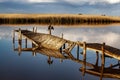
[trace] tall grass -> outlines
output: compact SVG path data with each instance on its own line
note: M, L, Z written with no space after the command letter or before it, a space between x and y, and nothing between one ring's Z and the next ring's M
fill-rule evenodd
M17 16L11 17L0 17L0 24L46 24L61 25L72 25L87 24L107 24L116 23L120 23L120 20L119 19L115 19L107 17L91 17L93 16L89 17L75 16L50 16L46 15L48 16L41 16L37 17L31 16L32 17L28 16L30 17L24 17L26 16L22 17L19 16L18 18Z

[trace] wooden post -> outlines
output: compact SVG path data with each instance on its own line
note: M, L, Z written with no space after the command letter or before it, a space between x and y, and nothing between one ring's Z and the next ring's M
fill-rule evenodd
M102 63L100 64L104 65L105 61L105 44L104 42L101 48L103 49L101 49L102 51L102 62L101 60Z
M51 36L51 29L49 29L49 33Z
M35 32L35 28L33 26L33 32Z
M83 75L85 75L86 67L86 42L83 42L83 62L84 60L83 67Z
M63 47L64 50L66 48L66 44L64 44Z
M100 52L96 51L96 64L94 65L98 66L99 57L99 53Z
M105 59L105 43L103 43L101 48L102 52L102 55L101 59L102 57L101 62L101 73L100 80L102 80L103 75L104 71Z
M13 37L13 43L15 43L15 30L13 30L12 39Z
M12 33L13 41L13 49L15 49L15 30L13 30L13 35Z
M22 45L22 38L21 29L19 27L19 31L18 44L18 49L19 53L21 53Z
M37 33L37 27L35 27L35 31L33 32Z
M83 42L83 61L86 61L86 42Z
M27 48L27 38L25 38L25 48Z
M60 51L62 53L63 46L62 48L61 46ZM63 32L62 34L62 40L63 38Z
M36 52L34 51L32 51L32 56L36 56Z
M77 45L77 59L79 59L79 45Z

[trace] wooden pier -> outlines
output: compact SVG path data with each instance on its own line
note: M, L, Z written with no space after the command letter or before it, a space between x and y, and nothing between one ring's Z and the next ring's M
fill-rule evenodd
M33 31L25 30L20 30L22 29L16 30L14 30L13 33L13 42L16 42L14 41L15 33L18 33L19 37L18 36L19 45L21 45L22 37L24 37L27 43L27 39L31 41L34 45L33 51L34 50L38 48L44 47L45 48L56 50L63 50L60 52L65 52L69 54L76 45L78 47L77 49L78 54L79 52L79 47L82 47L83 47L83 50L84 60L86 60L86 53L87 49L89 49L93 50L102 54L103 58L104 59L104 55L106 55L113 58L120 60L120 49L115 48L107 45L104 43L103 44L97 43L91 43L81 42L77 41L79 42L74 42L69 40L63 39L63 36L62 38L49 34L42 33L38 33L36 32L37 30L33 28ZM21 46L18 47L21 48ZM103 63L104 61L103 59ZM27 45L26 46L27 48Z
M120 49L118 49L108 45L105 45L105 43L102 44L98 43L86 43L87 50L88 49L93 50L98 52L103 53L102 51L104 50L105 55L106 55L110 57L116 58L116 59L120 60ZM83 47L83 43L80 43L79 41L78 45L82 47ZM104 46L104 49L101 48Z
M40 54L44 55L48 57L47 61L49 65L53 63L52 57L53 58L55 58L60 59L60 63L64 60L69 59L67 60L71 60L78 63L82 64L82 67L79 68L79 71L81 71L84 77L85 73L86 73L96 76L100 77L100 80L102 80L102 78L116 78L120 79L120 68L113 68L119 66L120 66L120 63L108 66L109 67L105 67L103 62L102 64L104 65L99 66L98 66L97 62L98 64L99 60L97 57L96 62L95 64L87 62L86 60L82 60L77 57L73 56L71 57L70 55L66 55L57 50L55 50L44 48L37 48L37 49L33 51L32 48L24 48L21 50L25 52L26 51L32 52L32 55L35 56L38 54ZM13 49L16 51L18 51L18 49ZM87 70L86 66L89 67ZM71 52L70 54L72 55ZM78 52L77 54L79 54Z

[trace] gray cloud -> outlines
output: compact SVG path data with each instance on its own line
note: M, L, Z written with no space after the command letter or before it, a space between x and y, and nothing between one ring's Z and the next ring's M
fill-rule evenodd
M7 2L5 1L14 2L22 2L35 3L48 2L66 2L74 4L82 4L87 3L91 4L102 3L107 3L111 4L120 3L120 0L75 0L77 1L73 0L0 0L0 2Z

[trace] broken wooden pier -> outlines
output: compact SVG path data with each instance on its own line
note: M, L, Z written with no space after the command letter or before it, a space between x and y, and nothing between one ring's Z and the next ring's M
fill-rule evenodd
M86 60L86 53L87 49L90 49L98 52L102 54L103 54L103 58L105 54L106 55L113 58L120 60L120 50L116 48L109 46L104 43L103 44L97 43L91 43L81 42L77 41L79 42L75 42L68 40L67 40L62 37L63 38L49 34L42 33L38 33L36 29L34 28L33 27L33 31L25 30L17 29L19 30L14 30L13 33L13 42L16 42L14 41L15 35L15 33L18 33L19 35L18 39L19 43L19 45L21 45L22 38L23 36L26 40L27 38L26 43L27 44L27 40L30 40L34 45L34 47L32 49L34 50L38 48L44 47L45 48L56 50L62 50L62 52L67 52L69 54L75 46L78 46L77 50L79 53L79 47L83 47L83 50L84 60ZM23 48L20 46L19 46L19 48ZM27 45L25 46L27 47Z

